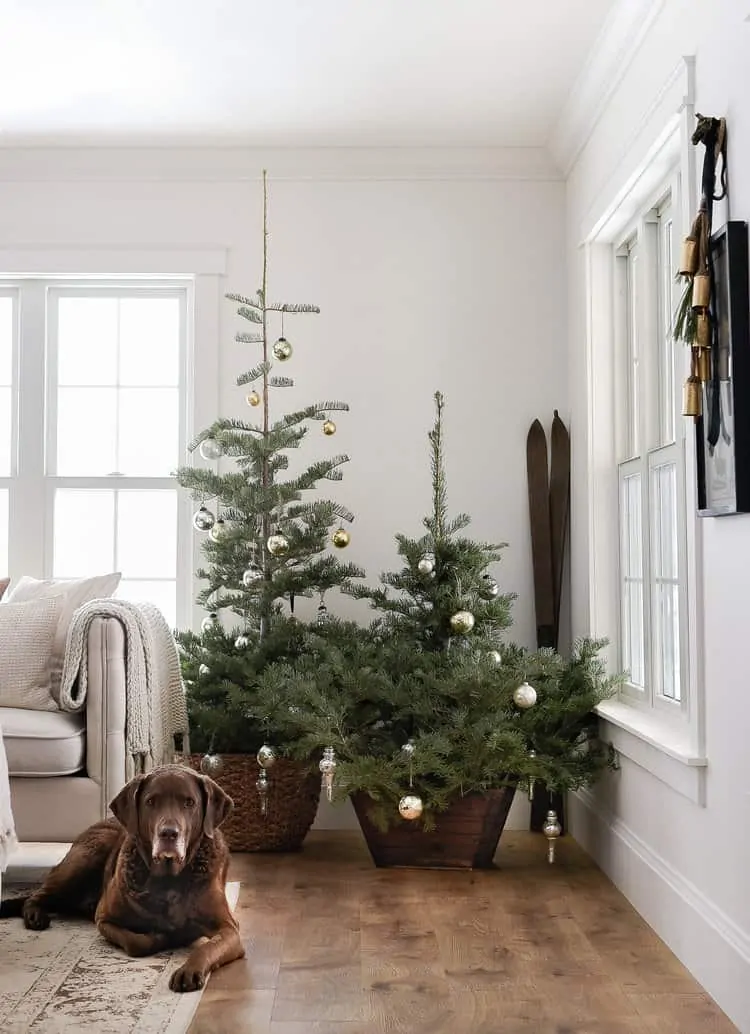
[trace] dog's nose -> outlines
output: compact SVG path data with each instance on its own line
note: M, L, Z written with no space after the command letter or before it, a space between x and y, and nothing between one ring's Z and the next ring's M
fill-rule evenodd
M159 833L159 837L164 840L177 840L179 835L178 829L172 826L165 826L160 828Z

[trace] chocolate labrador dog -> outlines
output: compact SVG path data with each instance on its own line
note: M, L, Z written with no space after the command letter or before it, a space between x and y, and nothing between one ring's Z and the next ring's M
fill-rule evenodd
M224 895L230 854L219 828L234 807L230 798L214 781L180 765L167 765L132 779L110 804L115 818L96 823L77 838L62 861L51 870L40 889L27 896L4 901L0 906L0 917L22 915L27 929L42 930L49 926L51 912L93 919L103 937L132 956L145 956L169 949L192 946L187 960L170 978L173 991L184 992L201 989L212 971L244 956L238 925Z

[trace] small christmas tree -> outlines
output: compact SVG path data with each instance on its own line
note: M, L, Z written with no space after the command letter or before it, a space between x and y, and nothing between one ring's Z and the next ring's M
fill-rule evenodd
M357 636L348 624L334 623L319 640L311 629L307 649L294 663L269 666L261 680L264 705L275 713L287 739L303 754L329 748L321 764L325 782L335 782L334 798L365 794L371 801L371 818L382 828L407 820L420 820L429 831L437 815L462 796L538 781L555 791L574 789L592 782L615 759L597 739L593 707L615 690L618 679L608 676L599 655L604 642L580 640L567 660L549 649L532 653L504 641L514 596L501 592L489 568L499 560L503 546L477 542L461 534L470 522L467 514L448 519L443 450L443 397L435 395L436 419L430 436L433 499L432 514L423 521L427 533L416 540L397 534L398 552L405 564L399 572L381 575L382 587L349 586L352 595L368 599L380 616Z
M237 334L235 340L260 351L260 361L236 379L251 410L260 415L257 423L231 418L219 418L190 444L207 461L218 463L216 470L187 466L178 469L177 480L201 503L192 520L197 531L207 535L202 547L207 563L196 575L206 583L196 601L208 611L199 632L178 632L194 749L235 753L254 753L276 734L268 714L257 706L257 684L262 671L272 662L295 657L305 649L305 627L293 617L295 598L319 596L319 619L325 615L324 594L332 589L345 589L365 572L335 555L351 541L344 524L354 520L350 511L340 504L319 498L304 498L322 481L339 482L348 456L338 455L314 462L296 476L282 477L289 466L289 453L301 445L315 422L328 440L337 432L332 415L349 410L340 400L315 403L271 420L271 395L294 386L290 377L272 375L274 363L287 364L294 350L284 333L285 315L320 312L315 305L271 302L268 293L268 179L263 171L263 250L261 286L253 296L227 295L251 329ZM274 320L280 320L280 334L272 345ZM218 470L221 459L233 461L230 469Z

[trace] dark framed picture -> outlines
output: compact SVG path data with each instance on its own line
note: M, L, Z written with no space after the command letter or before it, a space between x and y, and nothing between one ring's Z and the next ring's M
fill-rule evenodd
M743 221L729 221L712 236L712 255L715 289L712 307L718 326L718 346L713 351L711 380L703 386L703 414L696 424L698 495L698 512L702 517L750 513L750 300L748 260L748 224Z

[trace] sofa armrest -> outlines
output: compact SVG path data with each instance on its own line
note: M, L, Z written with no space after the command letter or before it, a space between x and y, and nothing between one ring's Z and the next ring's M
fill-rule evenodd
M126 721L125 634L122 624L115 618L97 617L90 624L87 642L88 681L86 707L86 768L88 777L101 786L101 817L105 818L110 802L126 782L126 762L125 731Z

